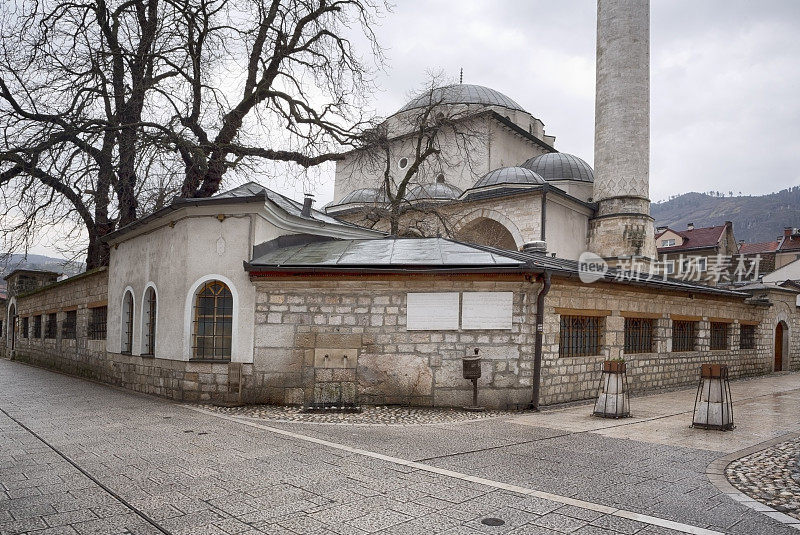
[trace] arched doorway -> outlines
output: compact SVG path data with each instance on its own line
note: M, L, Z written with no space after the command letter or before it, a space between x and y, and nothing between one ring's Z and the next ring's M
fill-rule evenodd
M502 223L489 218L481 217L469 222L457 232L456 238L461 241L494 247L509 250L517 250L517 245L513 235Z
M788 360L788 327L784 321L779 321L775 329L774 348L774 371L781 371L788 367L788 363L784 361Z

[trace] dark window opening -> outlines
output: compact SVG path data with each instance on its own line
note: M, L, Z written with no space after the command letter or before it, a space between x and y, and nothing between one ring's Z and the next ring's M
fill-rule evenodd
M638 353L648 353L653 352L653 320L645 318L625 318L624 335L624 351L629 354Z
M756 325L740 325L740 349L755 349L756 346L755 341Z
M77 319L77 311L75 310L65 312L65 317L62 323L62 339L68 339L75 340L77 337L76 329Z
M134 310L133 297L131 292L126 292L123 302L122 313L122 337L121 352L128 354L132 353L133 330L133 324Z
M28 338L29 336L29 318L27 317L23 317L21 322L21 330L20 328L22 338Z
M154 289L150 287L146 293L144 306L145 316L144 347L143 354L151 356L154 355L155 341L156 311L156 297Z
M724 350L728 349L728 323L718 322L711 322L710 331L710 350Z
M220 281L210 281L202 286L195 298L193 341L193 356L197 359L231 359L233 307L232 295L228 287Z
M602 317L588 316L572 316L562 315L560 321L560 338L559 355L562 357L591 356L600 354L600 332L602 324Z
M695 349L696 337L696 322L692 321L673 321L672 346L672 352L683 352L692 351Z
M57 313L51 313L47 315L45 327L45 338L50 339L55 339L57 335Z
M42 330L42 315L38 315L34 317L33 338L41 338Z
M88 336L90 340L105 340L107 333L107 306L100 306L102 307L90 308L90 319L88 327Z

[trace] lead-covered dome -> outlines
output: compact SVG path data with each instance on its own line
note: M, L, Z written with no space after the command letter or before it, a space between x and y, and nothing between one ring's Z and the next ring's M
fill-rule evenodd
M504 184L513 184L536 185L545 184L546 182L543 177L531 170L523 167L503 167L489 172L481 178L474 184L473 189Z
M334 206L349 204L356 204L379 203L386 202L387 198L382 188L364 188L360 189L356 189L349 193L338 202L331 205Z
M437 182L435 183L425 184L416 186L410 189L407 195L407 200L451 200L456 199L463 193L459 188L443 182Z
M517 102L500 92L487 87L469 84L455 84L427 91L413 99L400 109L398 113L417 108L423 108L432 104L475 104L487 106L499 106L513 110L525 111Z
M557 152L555 153L547 153L530 159L523 163L521 167L528 169L536 173L548 181L567 180L572 180L592 183L594 180L593 170L589 164L583 160L571 154Z

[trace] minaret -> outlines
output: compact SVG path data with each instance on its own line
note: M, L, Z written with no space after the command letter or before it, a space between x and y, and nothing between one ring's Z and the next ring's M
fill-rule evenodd
M605 258L611 259L635 255L656 258L653 220L650 216L649 183L649 0L598 0L597 29L595 146L593 200L598 203L597 213L590 223L589 250Z

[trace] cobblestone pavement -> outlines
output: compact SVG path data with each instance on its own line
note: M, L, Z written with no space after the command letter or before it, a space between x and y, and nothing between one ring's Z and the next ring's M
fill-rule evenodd
M800 519L800 465L800 439L794 439L743 457L729 464L726 470L726 477L739 490L757 500L779 511Z
M224 414L242 417L273 421L304 422L322 424L383 425L423 425L458 422L519 415L522 412L498 411L489 411L477 412L454 409L417 408L393 406L367 406L359 413L345 413L333 411L311 412L303 412L301 407L260 405L252 405L237 407L229 407L210 405L199 405L204 409Z
M492 533L654 534L687 532L707 533L695 527L745 534L796 532L716 492L701 471L717 453L509 423L502 418L418 426L344 426L262 422L188 408L0 359L0 534L30 533L227 534L279 533L386 534L423 533L465 534ZM480 520L501 518L503 526L488 526Z

